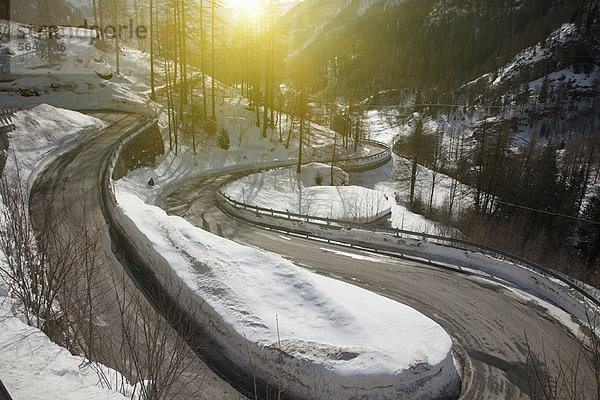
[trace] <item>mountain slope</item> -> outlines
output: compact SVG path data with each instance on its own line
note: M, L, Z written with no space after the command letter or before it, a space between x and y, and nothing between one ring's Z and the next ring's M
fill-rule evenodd
M317 89L356 90L374 91L399 87L434 87L452 89L504 64L522 49L541 41L563 24L576 18L591 0L491 0L487 1L465 0L339 0L332 2L325 0L306 0L285 15L282 22L290 27L293 53L289 61L312 60L309 64L317 76L319 71L327 71L327 76L317 81Z
M496 124L503 124L507 121L520 132L526 135L534 133L544 138L565 137L578 133L589 135L600 127L600 53L600 7L596 2L569 23L565 24L537 44L524 49L503 66L457 89L445 100L454 99L463 104L475 104L498 105L504 108L497 116Z

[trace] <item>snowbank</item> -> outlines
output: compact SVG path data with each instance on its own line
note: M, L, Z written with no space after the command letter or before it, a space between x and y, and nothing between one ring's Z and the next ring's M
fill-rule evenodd
M37 175L52 161L78 143L98 132L104 127L104 123L99 119L73 111L54 107L46 104L41 104L30 109L16 112L13 119L15 129L8 134L9 144L6 172L16 178L16 165L18 161L19 176L29 190Z
M300 174L297 174L297 179L301 182L304 187L317 186L335 186L348 185L348 181L349 179L348 174L338 167L333 167L333 179L331 175L332 175L331 167L332 166L320 163L310 163L302 167Z
M381 218L389 214L394 201L381 192L358 186L319 186L319 184L327 185L331 182L330 171L330 166L319 164L311 164L303 167L303 172L298 176L294 168L268 171L248 176L227 185L222 189L223 193L236 200L253 206L324 218L337 219L359 222L370 222ZM348 181L347 174L337 168L334 173L334 183L340 184Z
M145 242L146 256L154 258L165 284L174 285L168 269L173 268L176 278L184 282L186 288L182 293L193 292L201 301L200 321L204 321L228 354L239 365L265 378L275 387L281 381L296 395L311 398L325 392L325 397L344 399L354 396L372 398L434 398L458 392L460 382L453 359L451 339L439 325L409 307L357 287L308 272L278 256L242 246L197 228L179 217L168 216L159 208L147 205L134 194L124 179L116 183L119 211L130 220L127 227L130 233L139 228L138 247Z

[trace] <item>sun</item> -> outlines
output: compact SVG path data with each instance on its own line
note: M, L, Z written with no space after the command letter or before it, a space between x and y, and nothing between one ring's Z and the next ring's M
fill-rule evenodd
M249 14L256 14L260 13L261 9L261 4L262 0L226 0L227 3L235 10Z

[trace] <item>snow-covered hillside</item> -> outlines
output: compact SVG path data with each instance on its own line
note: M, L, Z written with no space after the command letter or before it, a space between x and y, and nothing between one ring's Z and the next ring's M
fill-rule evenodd
M319 38L319 35L326 34L331 31L342 28L345 23L349 23L374 7L385 10L389 7L395 6L407 0L339 0L331 1L307 0L300 2L288 11L282 18L282 24L293 32L294 45L293 46L294 54L297 54Z
M600 125L600 105L597 100L600 95L600 67L597 63L598 58L587 54L584 46L594 46L586 38L582 25L567 23L555 31L545 40L523 50L502 67L479 78L454 91L453 98L459 103L489 105L497 106L466 115L467 122L462 125L471 125L471 129L478 127L485 115L492 126L506 124L516 127L520 136L528 137L534 134L543 138L565 138L578 134L592 134Z
M149 90L149 56L128 46L123 46L120 62L121 75L115 73L115 54L108 46L106 52L97 48L91 38L95 37L95 33L89 29L65 27L59 28L59 40L52 44L40 39L35 29L27 25L0 20L0 28L8 27L12 33L10 41L6 36L0 46L0 71L4 78L0 84L0 104L10 104L12 108L26 107L44 102L65 108L84 110L99 109L116 109L145 113L151 112L149 106L149 100L146 94ZM46 50L49 45L55 46L49 57Z
M278 129L270 129L263 139L251 103L232 88L217 82L219 100L213 134L207 133L209 124L193 124L172 139L172 114L165 111L167 100L159 95L156 103L149 101L149 56L122 43L120 74L116 73L116 58L110 47L95 46L91 30L61 27L55 52L37 51L42 40L26 25L9 23L10 30L24 34L15 42L3 42L0 50L3 72L13 73L0 81L0 105L21 108L15 115L16 130L10 137L10 151L5 176L10 176L18 160L24 185L28 187L44 166L75 143L98 132L104 126L97 120L66 109L113 109L157 115L162 133L171 148L153 167L137 170L115 183L119 217L161 275L183 284L192 297L182 300L186 305L199 304L195 314L235 363L299 395L315 399L317 391L329 398L432 398L456 395L460 384L450 337L438 324L409 307L357 287L317 275L278 256L237 244L198 228L183 219L168 215L157 206L169 190L221 171L237 172L258 165L284 163L297 157L299 141L294 135L289 116L281 116ZM588 129L600 125L597 98L600 85L600 68L594 63L572 63L556 59L558 54L577 53L582 28L570 22L554 32L545 41L525 49L499 69L451 92L448 110L426 109L420 115L389 108L369 110L365 123L372 137L393 146L399 137L407 136L421 118L426 131L440 134L442 144L458 155L463 138L472 137L480 126L511 124L525 137L535 130L542 136ZM375 170L349 176L336 169L336 185L349 183L354 186L319 186L330 177L328 165L307 166L299 177L293 170L277 170L249 176L226 187L225 192L240 201L264 207L331 218L372 221L392 213L389 223L394 227L421 232L451 234L456 232L407 210L410 160L395 155L390 163ZM11 393L28 398L59 397L66 391L75 393L64 398L123 398L122 394L103 388L83 361L48 342L41 332L21 323L23 306L10 297L10 289L0 284L0 347L7 350L1 354L0 376ZM297 53L310 47L323 32L341 31L364 16L375 19L402 4L404 0L308 0L297 5L293 11L312 23L294 27ZM453 210L474 204L473 190L446 175L418 165L415 193L423 208ZM335 135L330 129L311 123L304 161L330 155ZM446 5L448 0L435 3L424 32L473 12ZM26 384L40 375L49 389L43 392ZM366 57L348 52L350 62ZM131 398L132 388L127 385L120 391ZM570 103L559 103L562 98L578 99ZM447 161L450 166L459 162L458 157ZM513 0L517 8L527 0ZM367 30L376 25L358 23ZM416 101L411 92L404 100ZM56 369L46 366L56 359ZM85 0L71 0L77 7ZM376 87L379 83L375 78L369 85Z
M82 12L82 8L90 9L85 4L86 0L47 0L42 2L32 1L7 0L10 4L10 14L11 20L23 23L37 25L65 25L80 26L83 22L85 17L90 15L86 12Z
M216 311L218 318L231 325L237 341L223 343L229 350L229 356L244 364L244 348L252 348L258 362L265 357L262 372L275 382L278 378L272 369L274 345L295 359L289 368L299 368L296 390L305 394L316 369L324 376L333 397L346 398L351 386L361 386L373 397L370 387L389 387L389 394L399 391L431 397L456 392L459 380L453 357L451 340L439 325L410 308L353 286L315 275L275 256L240 246L202 231L177 218L167 217L158 208L145 204L126 190L120 192L119 197L130 216L158 248L160 254L172 254L170 260L178 273L189 266L181 260L205 254L196 261L216 270L208 274L186 269L186 282ZM39 58L25 47L4 53L4 61L21 73L1 84L0 103L27 109L16 113L17 137L9 137L13 159L23 164L25 181L32 179L49 161L78 141L100 130L98 122L91 123L80 114L46 105L33 106L43 101L76 108L126 108L149 113L147 96L138 94L147 90L147 79L139 65L145 65L144 55L132 50L123 51L121 62L121 76L110 76L114 68L111 56L71 35L68 28L61 28L65 47L58 58L47 64L47 59ZM215 153L213 146L205 143L199 154L195 156L184 140L179 156L168 153L157 170L166 168L169 179L158 179L154 191L196 173L199 162L211 169L242 162L247 164L292 157L297 150L294 141L286 151L271 133L271 140L261 140L251 112L244 109L247 103L233 95L219 107L219 118L232 143L231 152ZM0 372L10 393L34 392L40 396L50 395L24 386L27 374L35 371L16 361L9 364L12 373ZM73 370L73 361L64 360L60 370L42 371L48 380L66 385L52 374L74 377L83 390L94 390L94 376L85 371ZM15 357L30 365L45 365L48 356L66 353L51 346L40 331L34 331L40 357ZM17 323L18 311L11 300L5 316L8 342L32 330ZM333 138L328 129L313 126L312 145L330 146ZM37 43L25 25L12 24L11 28L24 30L24 43ZM263 285L269 286L273 297L264 296ZM173 236L178 230L187 239L180 241ZM179 175L173 168L174 163L180 165L184 173ZM212 280L216 275L229 276L225 281ZM11 354L18 354L23 349L16 345ZM221 287L221 295L215 297L214 290ZM76 395L77 389L63 386ZM79 35L90 34L83 30L76 30ZM280 373L292 374L283 367ZM52 392L51 397L61 398L59 394ZM161 125L167 116L161 114ZM12 164L7 163L6 175Z
M316 90L335 97L348 92L371 94L378 90L386 90L405 87L427 89L449 91L494 69L526 48L544 39L562 24L581 20L585 10L594 12L592 0L578 0L576 4L562 0L542 2L531 0L508 0L500 2L485 2L454 0L429 1L425 2L385 0L351 1L310 0L301 3L283 16L281 23L289 29L291 45L289 60L291 66L302 59L310 60L310 71L318 77L313 84ZM485 29L492 25L495 29Z

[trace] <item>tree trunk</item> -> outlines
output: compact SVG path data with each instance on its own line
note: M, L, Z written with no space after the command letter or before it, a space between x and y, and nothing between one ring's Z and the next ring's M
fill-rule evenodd
M211 116L212 120L216 121L216 117L215 88L215 29L215 0L211 0L211 77L212 89L211 98L212 102L211 107Z
M104 16L103 1L105 0L98 0L99 13L100 25L100 36L102 41L106 40L105 39L104 28Z
M115 34L115 43L116 65L116 75L120 75L119 49L119 35L120 37L118 22L116 14L117 13L116 6L116 2L113 0L113 6L114 4L113 13L113 25L116 29Z
M298 174L301 173L302 161L302 157L303 137L303 130L304 120L302 116L301 116L300 120L299 141L299 151L298 155L297 172Z
M337 134L334 130L334 142L332 154L331 169L331 186L334 186L334 173L335 159L335 155L337 140Z
M98 24L98 18L97 1L95 0L93 0L93 6L94 20L94 24L96 32L96 38L98 38L100 37L100 33L102 29Z
M205 38L203 26L203 16L204 12L203 5L203 0L200 0L200 26L201 48L201 63L202 85L203 107L203 118L206 122L207 116L207 102L206 89L205 66Z
M409 204L412 210L413 205L415 188L416 181L417 167L418 165L416 157L412 159L412 163L410 185Z
M156 100L155 84L154 67L154 38L153 31L154 33L153 24L153 0L150 0L150 5L149 3L150 9L150 56L151 88L151 100Z

